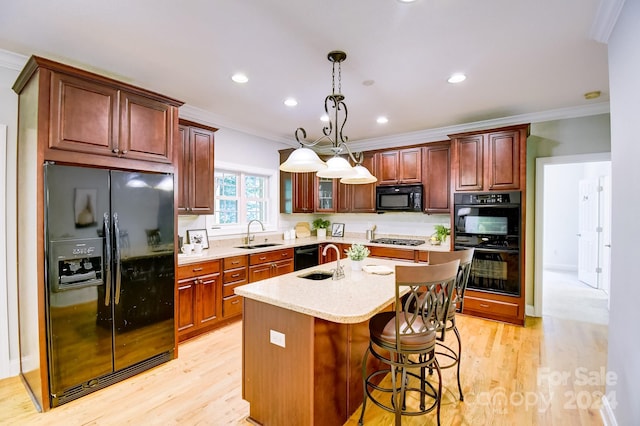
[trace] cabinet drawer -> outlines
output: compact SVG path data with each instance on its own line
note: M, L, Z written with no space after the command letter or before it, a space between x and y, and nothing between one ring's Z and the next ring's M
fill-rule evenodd
M242 268L227 270L223 271L223 283L225 284L247 282L247 267Z
M220 263L217 259L216 261L205 262L186 265L178 266L178 279L182 279L202 275L215 273L220 271Z
M469 311L491 314L500 316L518 318L519 308L518 304L500 301L478 298L469 296L465 296L464 301L464 312Z
M414 250L410 250L387 247L371 246L367 248L369 248L371 257L387 258L394 259L414 260Z
M223 299L223 317L226 318L237 315L242 313L242 296L231 296Z
M236 287L247 284L248 282L246 279L244 281L227 284L223 284L222 292L223 297L227 297L235 295L234 290Z
M250 265L258 265L264 263L271 262L275 262L280 260L289 259L293 259L294 251L293 247L292 248L284 249L260 253L252 254L251 253L249 261Z
M223 259L223 270L227 270L244 267L248 266L248 255L240 255L238 256L229 257Z

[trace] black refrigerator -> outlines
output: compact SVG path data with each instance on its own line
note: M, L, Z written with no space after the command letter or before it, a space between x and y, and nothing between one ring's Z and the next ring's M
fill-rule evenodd
M51 406L55 407L172 359L175 341L174 334L174 176L170 174L119 171L96 168L45 164L45 214L47 351Z

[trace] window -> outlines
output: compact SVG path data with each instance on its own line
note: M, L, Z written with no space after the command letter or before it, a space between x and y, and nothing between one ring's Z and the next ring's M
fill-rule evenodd
M247 223L251 220L258 219L264 223L268 221L269 201L268 196L269 176L224 170L216 170L215 175L215 205L214 224L219 225L239 225Z

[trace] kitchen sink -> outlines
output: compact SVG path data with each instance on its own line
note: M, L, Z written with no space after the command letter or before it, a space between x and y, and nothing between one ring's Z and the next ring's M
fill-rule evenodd
M332 277L333 273L334 272L326 271L311 271L311 272L301 275L297 277L302 278L313 280L322 280L327 279Z
M269 247L282 245L283 244L275 243L262 243L260 244L246 245L238 246L234 247L237 248L250 249L263 248Z

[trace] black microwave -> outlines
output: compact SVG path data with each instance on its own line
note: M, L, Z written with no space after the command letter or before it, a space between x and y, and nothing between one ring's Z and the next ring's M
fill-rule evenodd
M422 212L422 199L423 189L422 185L400 185L396 186L376 186L376 211L397 211L418 212Z

